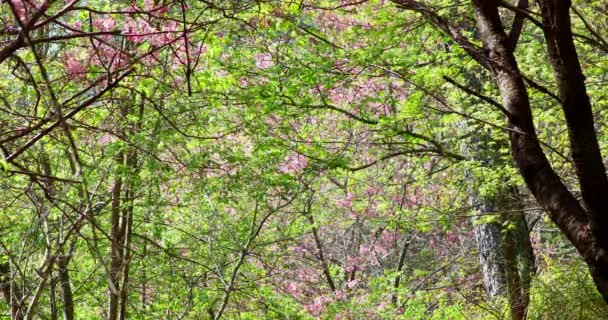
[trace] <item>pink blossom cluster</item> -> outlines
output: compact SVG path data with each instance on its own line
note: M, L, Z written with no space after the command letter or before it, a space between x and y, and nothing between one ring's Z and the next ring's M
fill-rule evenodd
M71 50L66 52L63 58L63 62L67 72L69 79L73 80L80 79L78 80L86 79L88 63L86 60L81 58L76 50Z
M365 193L366 193L366 195L370 197L373 196L380 194L381 194L384 192L384 188L382 186L378 185L371 185L373 186L369 186Z
M361 76L351 83L338 82L331 88L322 88L323 93L326 94L333 104L342 107L348 107L349 112L358 115L361 109L378 116L387 115L391 113L391 105L385 101L398 101L406 99L408 94L404 86L395 81L386 82L372 77L365 77ZM336 71L345 70L349 73L356 72L347 69L348 63L343 61L339 61L336 66Z
M178 65L187 66L193 69L198 62L201 56L202 56L206 53L207 47L202 42L197 45L189 41L187 48L185 44L186 40L176 43L176 49L174 49L174 56L176 60L179 64L174 64L173 66L174 70Z
M49 6L49 0L38 1L40 0L8 0L12 5L18 18L25 23L29 16L30 16L38 9L44 6Z
M456 233L449 231L445 234L447 234L447 238L448 242L453 243L462 243L464 240L464 236L460 233Z
M273 66L272 54L268 53L261 53L255 55L255 59L256 65L257 68L263 70L263 69L267 69Z
M318 14L316 17L318 23L327 30L332 30L342 32L356 26L359 26L368 31L372 27L370 23L366 21L357 20L351 15L339 15L333 12L328 11Z
M93 41L95 47L90 49L90 56L89 63L92 65L98 65L108 69L114 72L121 69L126 67L128 64L130 59L127 53L114 46L115 45L105 42L97 41Z
M370 243L364 243L360 245L357 254L348 256L344 265L343 266L343 270L348 273L363 270L370 266L379 265L379 259L383 259L393 252L396 248L396 242L399 237L399 232L384 230L375 237Z
M347 209L352 209L353 207L353 201L355 198L355 197L354 193L350 192L349 191L345 197L341 199L336 201L336 205L338 208Z
M283 288L286 292L292 296L297 299L301 299L305 291L305 283L301 282L293 281L288 281L284 286Z
M166 22L159 28L152 26L149 21L140 18L136 19L132 17L127 17L122 28L122 33L126 36L128 40L137 44L143 43L145 41L149 41L150 44L157 47L161 47L172 43L180 37L180 33L177 22L172 20Z
M308 162L307 157L303 155L298 153L292 152L285 158L284 163L279 166L279 171L283 173L298 173L304 170L308 166Z
M305 305L306 310L311 314L314 316L319 316L324 312L326 308L329 303L333 302L333 299L331 297L323 296L319 296L314 299L314 301L310 304Z
M166 19L155 19L155 14L161 15L167 13L171 3L161 7L154 5L154 1L144 1L144 7L145 11L133 4L123 17L117 17L118 13L95 15L92 24L95 31L107 33L91 39L92 41L85 43L81 53L70 52L63 57L63 62L69 79L85 79L88 66L102 66L107 70L113 71L121 70L134 61L139 61L148 66L158 63L160 49L171 48L172 54L173 70L185 64L191 72L195 70L202 55L206 54L206 46L202 43L195 43L190 40L187 33L180 29L178 22ZM135 50L125 51L120 41L113 32L120 32L130 42L137 45L147 42L152 46L147 52L139 52ZM82 23L78 22L73 25L73 30L82 30Z
M93 27L100 31L111 31L115 29L117 23L116 22L111 16L103 16L100 18L96 18L98 19L93 20Z
M306 267L301 267L296 270L296 275L300 281L309 282L315 282L318 278L318 276L316 272L312 268Z
M161 4L155 5L155 0L144 0L144 8L143 8L146 12L155 14L160 15L167 13L169 9L169 5L163 5L165 6L159 5Z
M402 193L392 194L392 201L401 207L410 209L418 207L423 205L427 203L425 198L424 193L422 193L418 190L413 188L410 192L404 194Z

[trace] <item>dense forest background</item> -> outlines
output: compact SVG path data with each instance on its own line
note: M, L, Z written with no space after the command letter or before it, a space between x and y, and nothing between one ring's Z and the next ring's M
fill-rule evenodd
M0 318L21 319L608 319L608 182L604 166L608 143L608 5L607 1L513 0L392 0L225 0L3 0L0 5Z

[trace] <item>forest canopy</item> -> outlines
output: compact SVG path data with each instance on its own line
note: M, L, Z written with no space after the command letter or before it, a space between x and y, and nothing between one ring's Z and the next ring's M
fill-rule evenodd
M601 0L470 0L240 0L0 0L0 319L53 319L608 319L608 179L605 166L608 153L608 92L608 2Z

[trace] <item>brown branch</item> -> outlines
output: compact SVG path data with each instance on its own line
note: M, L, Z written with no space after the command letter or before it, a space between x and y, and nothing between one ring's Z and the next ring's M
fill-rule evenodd
M417 12L427 19L428 21L447 35L457 44L482 66L491 70L494 64L494 62L484 53L482 49L472 43L464 36L459 28L450 24L446 19L438 15L435 10L418 1L408 0L392 0L392 2L396 4L401 8Z
M458 83L453 79L449 77L444 75L443 78L444 80L469 94L474 96L481 100L490 104L497 108L504 114L508 117L512 116L511 115L508 110L507 110L499 103L493 99L489 97L475 91L465 86Z
M90 98L81 103L79 106L73 109L64 116L63 119L69 119L73 117L78 113L86 108L95 102L106 93L116 86L119 82L131 73L134 69L129 69L117 77L118 78L106 86L106 87ZM58 120L39 133L31 139L18 149L8 156L5 160L9 161L14 159L25 151L33 145L39 140L48 134L54 129L60 125L62 121Z
M517 7L518 11L515 11L515 16L508 36L510 45L513 51L517 45L518 41L523 29L524 22L526 17L524 13L528 6L528 0L518 0Z

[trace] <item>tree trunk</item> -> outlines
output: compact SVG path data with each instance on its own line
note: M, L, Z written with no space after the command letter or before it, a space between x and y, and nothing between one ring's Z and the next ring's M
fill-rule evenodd
M596 135L591 105L586 90L585 80L574 44L569 12L571 4L570 0L539 0L546 43L560 93L559 99L566 118L574 166L581 191L582 203L575 198L552 167L543 150L536 134L529 98L522 74L516 61L513 51L516 45L511 42L505 31L498 8L505 3L499 0L473 0L476 22L483 45L483 50L468 40L457 27L451 24L434 10L421 2L409 0L392 0L403 8L419 12L432 24L446 34L483 67L492 71L502 99L501 111L507 116L508 122L510 146L512 157L529 190L561 231L576 248L587 264L596 286L604 299L608 303L608 196L608 182Z
M0 263L0 289L9 307L10 313L10 319L15 320L19 320L23 319L23 314L21 310L20 306L18 302L18 298L20 290L19 289L12 279L10 264L9 262Z
M497 191L494 196L483 198L479 196L474 187L476 183L473 176L468 175L467 180L472 207L476 209L482 216L488 214L498 216L498 221L482 223L477 219L473 218L475 237L478 249L480 267L484 288L490 300L500 297L506 298L509 304L512 319L516 320L525 319L529 303L529 290L531 279L531 275L525 266L529 264L529 259L534 259L527 226L525 215L516 209L521 208L522 199L515 187L507 187ZM477 135L462 149L463 153L489 167L495 166L502 163L501 159L486 151L491 149L487 144L489 136ZM479 79L469 79L474 83Z
M397 267L396 269L397 275L394 280L393 285L394 291L391 298L391 302L396 306L398 302L397 290L399 289L400 284L402 275L401 274L405 265L405 262L409 247L413 237L412 235L408 240L405 241L401 249Z
M117 176L113 190L111 244L112 257L110 269L110 278L112 282L109 307L109 320L127 320L127 307L129 276L129 267L131 256L131 240L133 223L134 203L136 186L131 179L127 178L123 181L122 177ZM141 130L143 122L145 96L141 94L141 100L136 111L137 121L129 120L129 115L133 113L137 102L135 93L131 104L123 106L121 110L121 115L128 122L128 127L123 130L123 135L132 136ZM120 152L116 160L117 164L124 165L129 171L129 176L136 176L139 170L137 165L138 159L136 148L131 147L124 152Z
M50 316L50 320L58 320L58 313L56 301L56 289L57 279L55 278L51 275L51 278L49 286L49 298Z
M597 148L589 103L581 101L589 98L580 93L581 85L571 84L574 88L566 88L571 81L582 81L582 74L576 72L581 68L555 68L562 102L569 128L569 132L575 166L578 175L584 201L589 210L585 210L563 183L551 166L541 147L535 131L527 90L506 35L498 11L499 0L486 1L474 0L477 22L483 43L488 52L494 74L503 100L503 105L508 112L512 155L528 187L538 202L548 213L551 218L582 255L587 263L599 291L608 303L608 259L606 242L601 234L601 229L606 229L605 218L597 218L605 212L602 204L608 197L604 193L608 192L608 188L593 189L599 186L604 186L605 172L603 165L598 165L599 152L592 151ZM562 39L571 37L569 22L568 1L541 1L546 25L554 26L559 25L560 34L552 33L550 37L546 36L550 53L553 47L558 49L560 53L559 64L578 64L578 60L572 58L569 54L576 55L573 44ZM568 80L563 78L564 70L568 70ZM576 106L569 106L573 99L577 102Z
M599 146L595 129L591 103L586 91L585 77L582 71L574 43L570 15L571 0L545 0L539 1L543 23L543 29L550 59L560 94L560 99L567 123L573 163L581 191L583 206L587 219L582 225L575 226L567 225L575 232L584 237L584 242L575 237L573 242L586 261L597 288L608 303L608 179Z
M499 225L495 223L482 223L475 226L475 237L479 252L479 260L483 283L484 288L489 298L492 299L499 297L504 296L506 292L504 263L501 250L501 238Z
M121 222L121 207L122 185L122 179L118 176L115 181L112 193L111 224L111 251L110 274L109 300L108 313L108 320L117 320L118 315L120 283L119 280L119 274L123 261L123 252L122 248L123 242ZM117 158L122 159L122 154Z
M505 281L511 314L511 318L515 320L526 319L530 298L530 288L532 276L534 273L534 257L533 252L529 238L529 231L525 217L522 213L517 212L506 219L513 227L504 231L502 250L504 258Z
M478 206L481 213L487 213L496 212L500 215L499 222L479 224L475 226L475 237L478 245L480 264L484 288L491 299L498 297L506 297L509 303L512 318L517 320L526 318L529 301L529 290L534 270L534 256L529 237L529 231L524 214L512 209L519 206L520 200L513 196L512 192L507 192L508 196L501 200L494 199L482 201Z
M120 306L119 319L123 320L127 319L127 299L128 295L127 290L129 282L129 270L131 255L131 242L133 218L133 194L129 189L126 194L127 201L129 205L123 211L123 223L125 226L125 230L123 248L124 252L123 254L124 260L122 274L122 282L120 292ZM132 165L134 163L130 161Z
M58 275L59 283L60 281L61 294L63 302L63 310L64 320L74 320L74 309L73 296L71 288L70 279L68 269L68 265L70 258L69 256L62 256L57 258Z
M323 249L323 245L319 236L318 231L314 219L312 215L312 204L313 196L311 195L306 203L306 207L304 215L311 225L313 236L318 253L318 258L321 264L322 270L327 282L329 287L332 292L336 291L336 287L330 272L329 266L325 257Z

